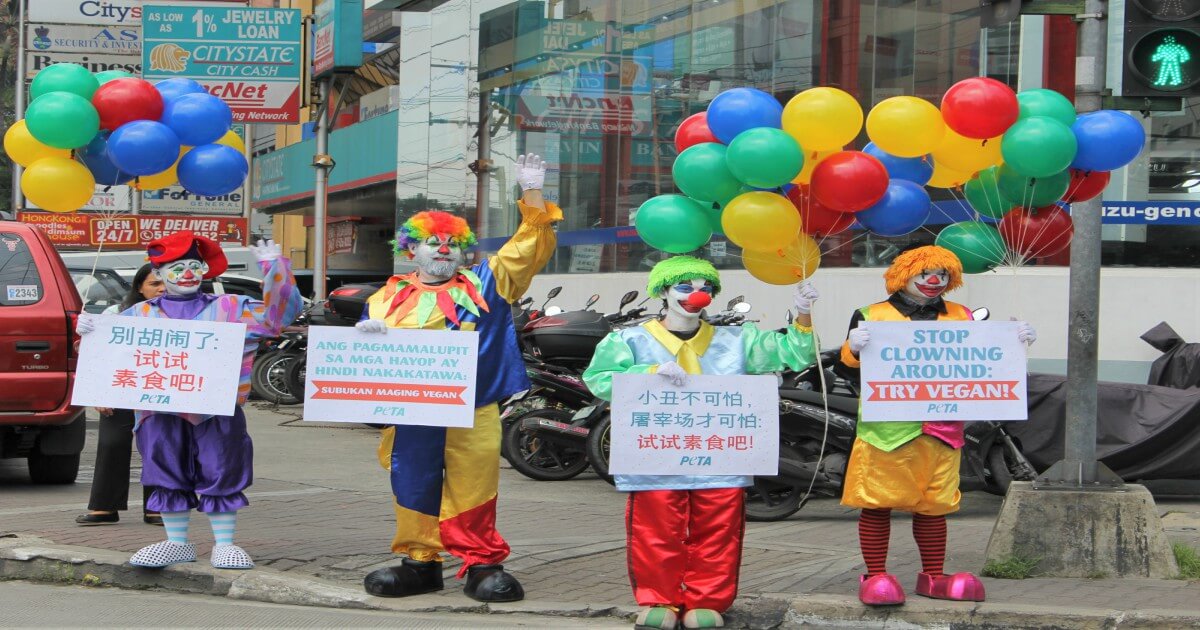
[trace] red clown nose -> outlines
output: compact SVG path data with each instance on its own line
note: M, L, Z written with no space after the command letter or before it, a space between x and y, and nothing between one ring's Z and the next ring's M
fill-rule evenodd
M708 306L712 302L712 298L708 293L701 291L695 291L686 298L687 305L696 308L703 308Z

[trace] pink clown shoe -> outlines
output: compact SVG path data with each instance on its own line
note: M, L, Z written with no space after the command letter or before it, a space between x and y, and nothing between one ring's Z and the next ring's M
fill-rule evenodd
M870 576L864 575L860 577L860 585L859 598L862 603L871 606L899 605L905 603L905 594L896 577L887 573Z
M916 590L917 594L930 598L961 601L974 601L981 602L985 600L985 591L983 583L971 573L962 572L951 575L933 576L923 572L918 574L918 580Z

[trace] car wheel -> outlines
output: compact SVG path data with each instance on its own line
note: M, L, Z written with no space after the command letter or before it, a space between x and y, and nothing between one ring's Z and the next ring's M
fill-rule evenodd
M28 471L34 484L71 484L75 482L80 464L80 454L66 455L47 455L37 452L32 452L28 455L27 462Z
M275 352L259 358L254 364L251 382L252 389L264 400L285 405L299 404L303 400L288 389L287 370L300 354L291 352Z

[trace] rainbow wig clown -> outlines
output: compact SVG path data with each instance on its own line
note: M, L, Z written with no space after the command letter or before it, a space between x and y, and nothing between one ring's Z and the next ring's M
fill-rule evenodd
M437 211L423 211L406 220L396 233L396 240L390 242L396 255L404 254L410 259L414 256L409 249L409 245L423 242L431 236L438 235L449 235L451 241L464 250L476 244L477 239L464 219L447 212Z

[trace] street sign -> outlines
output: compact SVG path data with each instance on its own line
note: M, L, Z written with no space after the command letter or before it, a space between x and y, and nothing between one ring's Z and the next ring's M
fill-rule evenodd
M300 11L296 9L270 9L237 7L144 5L143 10L143 77L151 82L179 76L196 80L231 106L235 122L254 123L298 123L299 117L303 30Z
M96 53L141 55L141 26L115 26L31 23L27 25L27 34L28 48L29 52L42 51L82 53Z
M362 50L363 8L361 0L319 0L313 8L316 21L314 30L312 60L314 77L320 78L332 72L342 70L356 70L362 63Z

